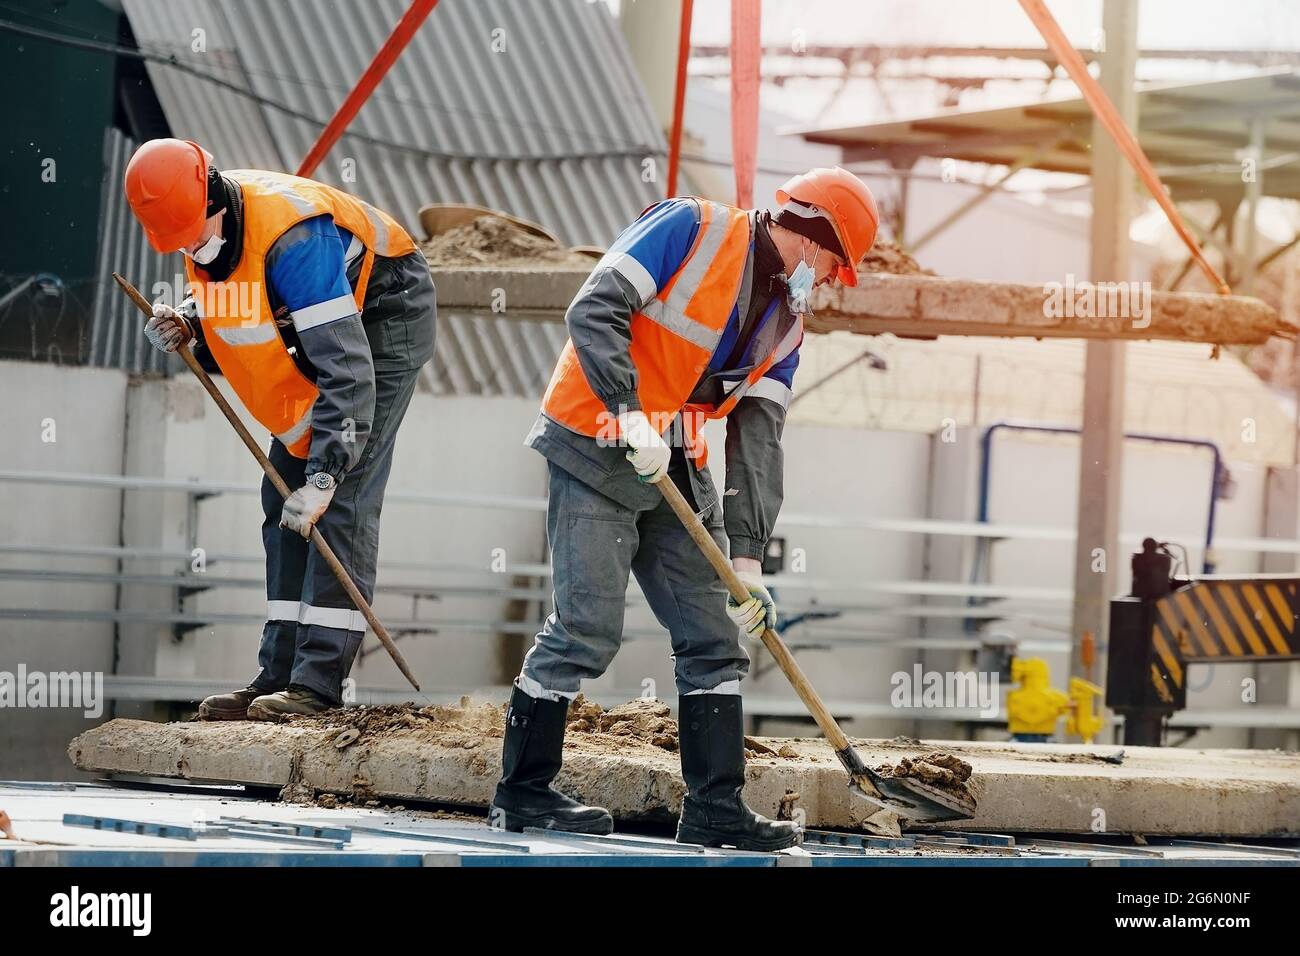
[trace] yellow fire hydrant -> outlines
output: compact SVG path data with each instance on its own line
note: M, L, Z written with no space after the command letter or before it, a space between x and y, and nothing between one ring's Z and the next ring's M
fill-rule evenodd
M1040 658L1013 658L1011 662L1011 677L1016 686L1007 693L1008 728L1014 740L1028 742L1044 742L1056 731L1059 717L1067 715L1067 732L1082 737L1085 743L1090 743L1105 723L1094 707L1102 692L1100 687L1080 678L1070 678L1068 695L1051 686L1048 663Z
M1093 683L1078 677L1071 677L1069 684L1069 694L1072 706L1067 721L1067 732L1080 736L1085 743L1091 744L1104 725L1104 720L1095 707L1103 692L1102 688Z

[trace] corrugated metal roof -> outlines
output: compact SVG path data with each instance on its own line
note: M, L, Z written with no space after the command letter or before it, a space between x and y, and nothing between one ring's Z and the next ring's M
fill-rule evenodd
M565 243L605 245L659 195L659 185L642 177L646 158L662 169L665 144L614 19L605 5L584 0L442 0L314 176L355 193L390 212L419 238L418 208L429 202L470 202L504 210L549 226ZM174 135L198 140L213 151L220 166L293 170L404 11L406 0L293 0L272 4L237 3L226 0L126 0L125 8L140 47L247 89L268 102L260 103L163 64L148 63L149 73ZM105 140L105 195L91 362L138 371L161 371L180 367L152 350L139 332L139 316L111 284L110 272L119 270L150 296L155 282L170 281L183 270L179 256L159 256L149 248L121 194L122 171L136 143L112 129ZM505 320L475 313L445 311L439 314L438 352L423 381L435 393L537 397L542 393L565 337L563 325ZM321 119L310 124L266 103ZM344 160L350 160L355 179L344 177Z
M434 394L523 397L541 399L568 334L562 323L494 317L487 314L461 311L439 311L434 362L426 370L426 384Z
M578 0L442 0L349 128L392 146L346 134L314 175L385 208L418 236L417 208L429 202L472 202L507 211L547 225L568 243L606 244L659 193L657 184L643 181L643 161L649 157L660 167L666 146L612 15L604 4ZM246 86L262 98L320 119L318 126L160 63L147 68L174 134L203 142L223 165L293 170L407 7L405 0L291 0L275 3L237 3L224 0L126 0L125 8L140 46L208 74ZM344 179L342 163L355 160L355 181Z

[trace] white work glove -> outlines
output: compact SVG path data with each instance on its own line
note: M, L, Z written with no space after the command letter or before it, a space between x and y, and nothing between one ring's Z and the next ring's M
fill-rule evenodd
M631 411L619 415L618 420L624 441L629 448L626 457L636 471L641 481L651 483L657 482L667 473L672 449L654 429L646 415L640 411Z
M310 539L316 522L325 512L331 502L337 488L337 484L328 489L321 489L310 482L292 493L285 501L282 512L280 527L295 531L306 539Z
M762 581L762 571L745 571L737 570L737 575L748 590L751 596L747 601L737 604L733 596L728 593L727 604L727 613L736 624L746 633L753 637L758 637L766 627L776 627L776 610L774 600Z
M185 318L173 308L163 303L155 303L152 316L147 322L144 331L147 338L156 349L166 353L174 353L183 343L193 345L196 340Z

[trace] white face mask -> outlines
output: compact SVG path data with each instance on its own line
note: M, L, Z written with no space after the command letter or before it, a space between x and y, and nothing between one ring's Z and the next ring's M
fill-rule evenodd
M224 238L218 233L214 233L203 245L192 254L185 250L181 250L183 254L189 257L197 264L209 264L216 258L225 242Z
M788 305L791 311L797 314L806 314L810 312L808 305L814 285L815 272L801 254L801 260L787 281ZM814 255L814 265L820 249Z

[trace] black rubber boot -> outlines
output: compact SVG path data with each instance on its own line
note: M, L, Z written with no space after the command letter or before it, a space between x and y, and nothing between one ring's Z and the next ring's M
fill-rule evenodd
M745 777L742 704L739 695L700 694L679 696L679 736L682 772L688 789L677 831L677 842L712 847L728 846L746 850L771 851L791 847L800 842L801 835L795 823L768 819L750 809L741 798Z
M534 699L516 687L513 691L507 712L502 764L503 773L489 810L489 821L517 833L527 827L605 835L613 831L613 818L606 809L584 805L551 788L550 783L562 767L562 751L569 702Z

